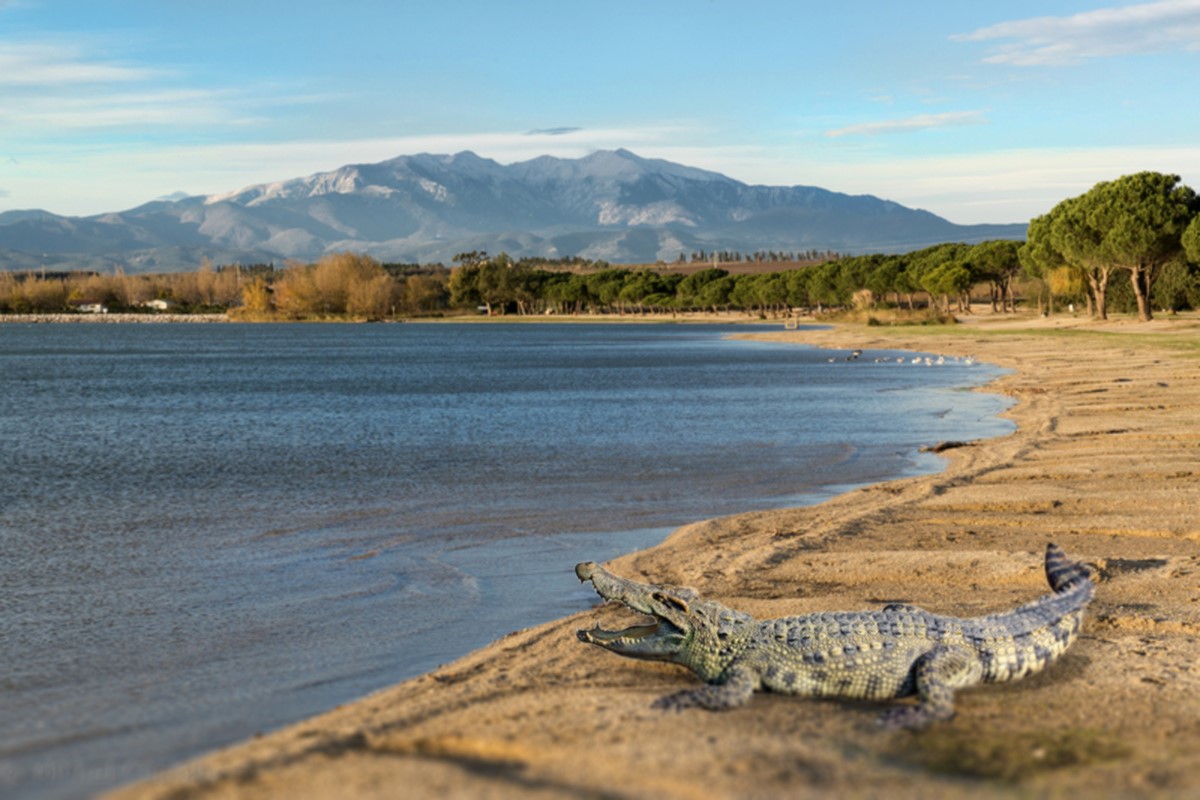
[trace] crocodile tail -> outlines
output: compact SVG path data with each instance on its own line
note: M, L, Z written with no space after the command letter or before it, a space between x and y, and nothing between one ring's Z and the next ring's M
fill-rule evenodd
M1052 590L1057 594L1062 594L1084 583L1090 583L1090 569L1083 562L1070 560L1065 553L1058 545L1051 543L1047 545L1045 557L1045 568L1047 579Z

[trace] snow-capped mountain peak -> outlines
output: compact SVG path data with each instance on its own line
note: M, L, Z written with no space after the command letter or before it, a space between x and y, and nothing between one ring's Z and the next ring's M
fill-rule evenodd
M751 186L715 172L616 150L597 151L576 159L546 156L506 165L470 152L407 155L372 164L353 164L303 177L255 185L229 192L147 204L128 211L85 218L15 212L0 214L0 251L11 265L53 263L53 251L75 266L139 264L144 269L191 268L202 258L248 261L312 259L334 250L354 250L392 261L450 261L453 254L470 250L507 251L510 255L575 256L634 262L674 261L682 250L832 250L848 252L908 250L940 242L1023 236L1024 226L957 226L937 216L867 195L855 197L806 186Z

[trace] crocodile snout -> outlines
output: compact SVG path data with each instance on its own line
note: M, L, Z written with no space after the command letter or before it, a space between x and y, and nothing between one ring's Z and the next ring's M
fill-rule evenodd
M596 570L597 566L594 562L583 562L576 565L575 572L581 582L585 582L591 579Z

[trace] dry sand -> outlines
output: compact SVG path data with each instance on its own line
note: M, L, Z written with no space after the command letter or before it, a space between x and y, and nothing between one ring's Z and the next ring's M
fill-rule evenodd
M661 712L649 708L655 697L695 684L682 668L624 659L576 641L576 628L626 622L629 613L603 607L509 636L448 666L299 724L195 761L113 794L121 798L405 797L844 797L1133 796L1200 797L1200 325L1195 322L1111 323L1065 333L1045 330L1081 324L1069 318L1011 321L989 316L950 332L845 326L831 331L781 333L773 338L825 346L905 348L981 358L1016 370L987 389L1013 395L1017 433L947 451L948 468L940 474L870 486L809 508L748 514L686 526L661 546L614 561L614 572L646 581L692 585L714 599L761 616L875 607L899 599L947 614L972 615L1006 610L1046 592L1039 556L1048 540L1097 567L1099 587L1081 638L1062 660L1040 675L1009 685L980 687L960 694L957 718L920 734L876 728L878 705L758 694L748 706L729 712Z

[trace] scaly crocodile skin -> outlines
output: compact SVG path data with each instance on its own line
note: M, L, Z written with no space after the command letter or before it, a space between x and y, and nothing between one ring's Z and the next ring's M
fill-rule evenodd
M888 726L917 728L954 716L954 691L976 684L1009 681L1040 671L1064 653L1078 635L1085 609L1095 590L1086 565L1071 561L1059 547L1050 543L1045 552L1045 569L1052 593L1007 613L971 618L944 617L911 605L891 604L878 611L820 613L761 621L712 601L705 601L692 589L642 584L616 576L591 562L578 564L575 572L582 582L590 580L600 596L654 617L654 622L611 632L596 628L577 632L580 639L625 656L678 663L693 670L707 685L663 697L654 704L659 708L680 709L697 706L717 710L746 704L757 689L804 696L883 700L916 695L919 703L892 708L880 718Z

